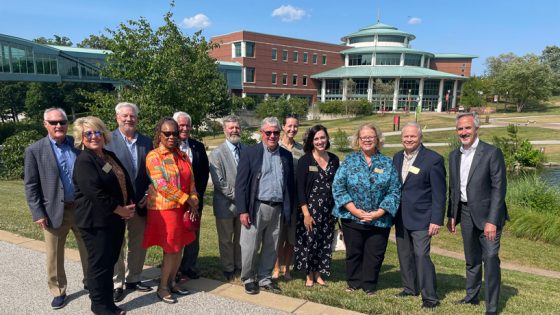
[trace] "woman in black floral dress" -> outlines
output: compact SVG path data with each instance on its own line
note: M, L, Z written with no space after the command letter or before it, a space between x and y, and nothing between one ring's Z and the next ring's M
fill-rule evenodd
M332 243L334 235L335 219L331 214L334 203L331 187L335 174L339 166L339 160L337 156L327 151L330 145L327 129L321 125L316 125L309 129L304 141L304 156L300 158L296 173L298 202L301 210L298 214L296 233L295 260L295 269L306 272L306 286L311 287L315 282L322 286L326 286L321 274L330 275L330 264L332 256Z

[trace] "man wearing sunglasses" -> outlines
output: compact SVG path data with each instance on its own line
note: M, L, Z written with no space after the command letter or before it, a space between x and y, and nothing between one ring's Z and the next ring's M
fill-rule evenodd
M87 254L85 245L74 222L74 187L72 181L72 176L74 165L78 151L73 147L74 139L66 135L68 127L68 119L63 109L57 108L50 108L44 111L44 126L49 133L46 137L30 145L25 151L24 174L24 180L26 199L31 212L33 221L43 230L46 248L48 281L48 286L54 297L51 303L52 309L58 309L64 307L66 300L67 279L64 268L64 251L66 239L70 229L74 233L78 246L84 277L83 281L85 289L87 269Z
M260 288L270 292L276 293L281 290L272 282L272 271L277 255L279 233L282 217L289 225L294 202L294 174L292 153L279 146L280 132L280 123L276 117L267 117L261 123L261 136L262 142L244 149L241 153L237 171L235 186L235 202L241 225L240 241L242 269L241 278L247 294L258 294Z
M139 109L136 104L125 102L121 102L116 105L115 109L118 128L112 132L112 140L105 148L113 152L121 162L130 176L135 194L134 204L136 204L136 211L137 215L126 221L127 231L127 246L123 246L114 271L114 282L113 301L118 302L124 298L123 286L128 290L136 290L142 292L147 292L153 289L142 283L141 275L147 250L142 245L147 214L145 194L150 183L146 170L146 156L153 148L152 141L144 135L140 134L137 130Z

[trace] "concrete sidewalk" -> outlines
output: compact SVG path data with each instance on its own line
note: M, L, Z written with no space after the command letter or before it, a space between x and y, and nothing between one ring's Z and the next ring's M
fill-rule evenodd
M50 304L52 297L47 287L44 247L44 242L26 238L0 230L0 257L2 293L0 295L0 314L91 314L89 297L81 282L81 268L77 251L72 249L66 249L66 262L65 267L68 280L68 301L65 307L56 311L51 309ZM178 298L179 303L171 305L160 302L153 291L148 293L131 292L118 305L131 314L155 314L160 313L171 314L273 314L360 314L355 312L319 304L299 299L263 292L257 295L247 295L241 286L208 279L189 280L185 285L194 294ZM158 277L160 269L147 267L143 275L149 279ZM150 285L157 286L156 282Z

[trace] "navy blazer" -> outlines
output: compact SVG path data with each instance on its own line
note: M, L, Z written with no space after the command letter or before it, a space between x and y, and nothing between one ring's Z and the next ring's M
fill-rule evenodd
M200 213L203 208L203 202L205 190L206 190L209 178L209 162L207 154L205 148L204 144L196 140L189 137L188 139L188 143L193 155L192 166L195 183L196 190L200 197L199 200L199 207L198 209Z
M404 157L402 150L396 153L393 158L393 163L399 175L398 177L401 184L401 202L397 216L397 220L402 220L403 224L406 229L414 231L419 230L428 230L430 222L442 226L445 214L446 196L446 174L443 156L425 147L421 144L413 166L419 169L418 174L411 172L410 168L404 183L401 175Z
M255 205L258 200L258 190L260 179L263 159L264 147L263 143L259 143L245 148L240 152L240 159L238 165L235 186L235 202L238 215L242 213L249 213L252 222L254 222L256 213ZM289 151L279 146L279 151L282 163L283 173L283 207L282 212L284 220L288 224L290 223L292 210L294 206L294 179L293 156Z
M151 182L146 170L146 163L145 159L147 154L153 149L152 141L147 137L139 133L136 141L137 159L137 166L136 164L137 173L136 178L132 178L133 170L132 159L127 146L120 131L117 129L112 132L112 141L106 145L105 149L114 153L122 164L131 178L133 185L133 189L135 193L135 198L133 201L136 205L143 198ZM135 207L139 216L145 216L147 212L146 208Z

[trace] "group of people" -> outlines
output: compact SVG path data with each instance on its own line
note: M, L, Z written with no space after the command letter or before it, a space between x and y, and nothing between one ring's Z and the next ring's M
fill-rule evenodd
M339 220L346 247L346 292L362 290L368 295L375 294L391 228L395 223L398 254L403 291L397 297L421 296L424 309L441 305L436 291L436 271L430 257L430 242L444 223L447 187L444 160L440 155L422 145L422 128L416 123L407 123L402 130L403 149L391 159L381 153L383 138L381 130L373 123L362 124L353 136L353 152L342 161L330 151L328 128L317 124L306 131L301 144L296 141L300 121L294 116L285 117L282 123L275 117L265 117L260 127L261 142L250 146L241 144L241 122L233 115L223 119L224 141L207 156L204 145L190 137L192 122L187 113L179 112L158 121L152 141L137 131L138 107L131 103L119 103L115 109L119 128L111 133L101 120L91 116L74 121L74 138L67 136L68 119L62 109L54 108L45 111L44 123L49 135L27 148L25 155L25 184L27 200L35 222L43 228L47 250L48 284L53 294L52 309L62 308L66 300L66 280L64 272L64 244L70 228L76 236L84 273L84 288L89 291L94 314L126 314L115 303L123 299L126 290L152 291L140 278L147 247L159 245L164 251L157 297L165 303L176 303L176 295L190 294L182 287L183 279L198 279L196 267L203 196L210 174L214 186L213 209L224 278L230 282L238 274L247 294L258 294L260 290L276 293L281 291L275 280L280 277L291 280L290 267L305 274L305 287L328 286L324 277L329 276L335 227ZM478 304L484 262L486 313L496 314L500 287L500 261L498 255L501 232L507 218L505 202L506 179L503 157L499 149L478 139L479 118L475 113L462 113L457 116L456 128L461 147L449 155L449 173L448 230L455 234L457 224L461 223L466 262L467 294L458 304ZM128 241L124 247L125 229Z

